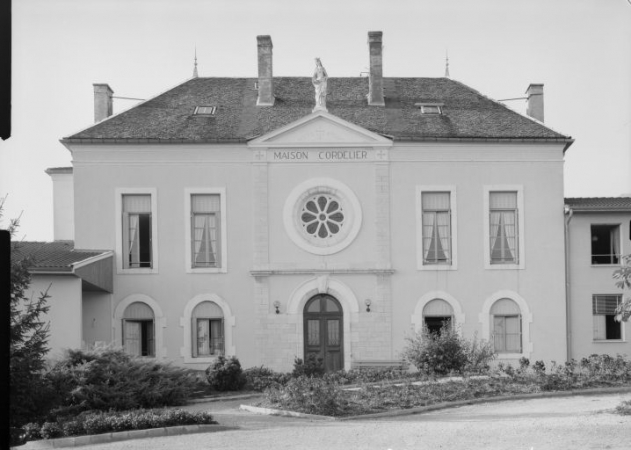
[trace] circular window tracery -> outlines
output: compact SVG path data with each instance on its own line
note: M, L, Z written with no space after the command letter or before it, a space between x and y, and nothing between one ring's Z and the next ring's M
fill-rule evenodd
M336 180L325 178L306 180L296 187L289 196L285 204L284 215L285 228L289 236L296 245L311 253L325 255L336 253L349 245L357 235L361 226L362 216L360 205L356 196L347 186Z
M339 200L330 195L317 195L307 199L302 209L301 219L303 228L307 234L316 238L325 239L333 236L339 233L344 224L345 216Z

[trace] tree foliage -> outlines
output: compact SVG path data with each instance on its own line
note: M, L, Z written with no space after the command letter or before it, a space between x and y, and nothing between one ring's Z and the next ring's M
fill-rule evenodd
M11 262L10 273L10 421L11 427L19 427L39 416L43 409L43 405L49 396L48 385L44 377L45 361L45 356L49 350L47 344L49 335L48 324L44 322L42 318L49 310L47 303L48 296L47 291L40 294L37 299L28 299L25 294L31 282L31 277L28 270L34 261L27 258L14 257ZM19 226L19 218L10 220L8 230L13 238ZM19 255L19 242L12 242L12 255ZM0 202L0 220L2 217L4 198Z
M623 263L621 267L613 272L613 279L619 280L615 283L618 288L623 290L627 289L631 289L631 255L627 255L622 258ZM615 319L618 321L627 322L631 316L631 296L627 296L618 306L616 310L616 315Z

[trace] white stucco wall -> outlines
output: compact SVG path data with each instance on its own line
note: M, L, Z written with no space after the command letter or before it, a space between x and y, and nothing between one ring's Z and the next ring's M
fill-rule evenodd
M629 238L629 226L631 219L631 214L606 212L593 213L575 212L570 220L569 224L569 253L570 281L571 316L571 345L572 357L579 359L590 355L607 353L613 356L617 354L631 356L631 326L628 322L623 324L623 341L594 341L593 333L592 297L596 294L621 294L622 290L616 287L612 274L620 265L591 265L591 224L615 224L620 225L620 238L623 256L631 253L631 242Z
M71 276L33 275L31 284L25 294L27 298L37 298L48 289L49 298L46 303L51 307L44 320L50 322L50 337L48 343L50 349L47 358L58 358L66 348L82 348L82 306L81 279Z
M89 349L99 343L109 343L112 339L112 310L111 306L112 300L112 294L103 292L83 291L82 314L82 322L83 342Z
M112 311L130 295L146 295L159 306L164 317L160 330L163 349L157 357L186 365L182 316L187 304L199 295L216 295L228 304L234 320L232 346L244 367L264 364L279 370L290 370L295 356L301 356L303 335L296 297L300 287L315 283L322 292L336 292L345 310L345 367L357 359L396 359L404 343L405 333L412 328L419 299L431 292L445 292L459 303L464 320L461 328L466 337L488 335L488 319L484 320L484 303L498 293L513 292L528 305L523 355L533 360L565 360L565 316L562 145L500 144L396 144L385 157L376 157L377 148L368 148L370 160L338 162L275 162L266 158L265 150L252 150L243 145L98 146L93 148L73 146L75 178L76 244L78 248L116 248L116 191L122 188L151 188L156 194L157 243L160 257L159 270L144 274L115 273ZM362 211L362 223L354 242L332 255L317 255L297 246L287 234L283 217L286 199L297 185L311 178L327 178L343 183L357 195ZM226 201L227 265L226 273L187 273L185 228L191 226L184 213L184 193L192 188L225 188ZM458 259L457 270L418 270L417 186L453 186L456 191ZM485 268L485 188L508 185L518 186L523 195L523 247L520 251L525 260L522 268L503 269ZM372 299L371 312L366 312L364 300ZM273 302L280 302L280 313L276 315ZM352 297L358 305L356 311L350 307ZM327 285L342 287L328 291Z
M72 173L51 173L51 177L53 184L53 198L54 240L74 240L74 182Z

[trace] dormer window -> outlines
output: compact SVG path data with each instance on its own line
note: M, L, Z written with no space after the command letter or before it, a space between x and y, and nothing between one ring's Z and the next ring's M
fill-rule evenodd
M211 116L215 115L217 108L217 106L197 106L194 111L194 115L202 115Z
M415 106L419 108L422 114L435 115L440 115L443 113L443 109L444 103L416 103Z

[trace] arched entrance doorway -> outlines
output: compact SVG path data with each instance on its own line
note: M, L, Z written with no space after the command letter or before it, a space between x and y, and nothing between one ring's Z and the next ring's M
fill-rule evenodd
M306 304L304 310L304 356L306 360L310 354L317 354L323 358L324 366L327 371L336 371L344 368L343 347L343 312L340 303L332 296L325 294L313 296Z

